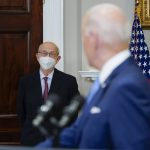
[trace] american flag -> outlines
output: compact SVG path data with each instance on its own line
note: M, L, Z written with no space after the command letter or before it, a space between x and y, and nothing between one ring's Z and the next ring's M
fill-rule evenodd
M130 48L129 48L131 52L131 54L134 59L136 63L141 69L144 75L149 79L150 79L150 56L148 47L145 41L144 33L143 32L140 22L139 18L137 14L138 13L135 13L134 20L132 28L132 34L130 44Z

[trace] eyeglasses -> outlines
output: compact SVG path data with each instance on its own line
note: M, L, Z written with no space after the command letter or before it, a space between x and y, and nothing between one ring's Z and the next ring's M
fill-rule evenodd
M58 56L58 53L54 52L48 52L50 53L46 52L38 52L39 55L43 57L49 56L50 57L54 58Z

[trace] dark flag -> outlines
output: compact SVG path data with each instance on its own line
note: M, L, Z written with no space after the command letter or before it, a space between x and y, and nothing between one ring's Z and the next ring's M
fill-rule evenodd
M139 18L137 14L138 13L135 13L134 20L132 28L132 34L131 38L130 47L131 54L134 59L136 63L141 69L144 75L149 79L150 79L150 55L148 47L145 41L144 33L143 32Z

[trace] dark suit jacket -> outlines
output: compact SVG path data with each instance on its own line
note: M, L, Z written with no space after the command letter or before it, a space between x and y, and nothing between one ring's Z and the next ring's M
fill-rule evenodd
M42 98L42 92L39 71L38 71L34 73L34 74L26 76L22 78L21 78L19 86L18 105L18 113L21 120L23 126L21 140L21 144L31 146L36 144L43 140L44 140L44 138L37 129L34 128L32 124L32 120L34 119L37 114L37 110L44 102ZM49 93L50 94L57 94L60 98L61 101L63 101L62 105L68 105L70 101L75 95L79 94L78 87L76 79L72 76L64 73L55 69L50 88Z
M65 129L62 133L60 137L60 143L61 147L81 148L90 149L106 149L135 150L150 150L150 86L141 72L133 62L130 57L113 71L111 75L107 79L105 87L100 89L94 97L90 104L85 107L82 114L70 128ZM49 138L48 140L38 146L40 147L47 147L51 144Z

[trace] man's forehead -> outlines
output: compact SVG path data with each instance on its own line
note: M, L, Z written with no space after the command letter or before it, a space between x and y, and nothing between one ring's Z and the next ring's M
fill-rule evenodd
M57 51L57 49L54 45L50 44L44 44L40 46L39 49L39 50L48 51Z

